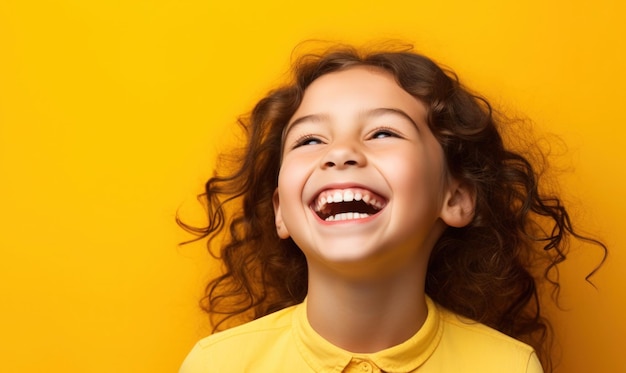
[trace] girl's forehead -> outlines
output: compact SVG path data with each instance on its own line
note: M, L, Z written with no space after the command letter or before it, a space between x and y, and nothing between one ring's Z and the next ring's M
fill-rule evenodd
M401 88L396 82L394 77L391 72L379 67L367 65L356 65L327 73L322 75L316 79L306 88L305 92L311 90L316 89L320 86L357 86L370 85L384 83L393 85Z
M381 68L360 65L322 75L314 81L305 89L303 99L289 122L302 115L316 114L327 111L332 112L347 111L353 109L365 110L379 108L398 108L408 112L413 117L424 117L426 109L423 103L401 87L391 73Z

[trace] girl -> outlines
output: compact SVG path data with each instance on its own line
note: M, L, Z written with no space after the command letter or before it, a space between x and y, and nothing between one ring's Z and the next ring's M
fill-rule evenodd
M196 344L181 367L180 373L223 372L535 372L551 369L548 349L549 325L540 312L537 272L559 288L552 274L565 258L567 236L590 240L575 233L559 198L540 194L536 172L526 158L504 146L489 103L462 86L452 72L446 71L427 58L408 50L367 52L343 46L317 55L309 54L295 62L293 82L269 93L241 123L249 134L246 149L233 172L212 177L206 184L209 224L204 230L182 225L205 238L226 237L219 256L226 271L208 285L204 307L214 318L216 331L250 319L255 320L208 337Z

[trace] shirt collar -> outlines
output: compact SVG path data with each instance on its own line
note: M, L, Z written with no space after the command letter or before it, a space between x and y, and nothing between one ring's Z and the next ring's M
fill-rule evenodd
M295 309L293 320L293 331L298 350L303 358L315 372L342 372L353 358L370 360L382 370L388 372L410 372L422 365L432 354L440 341L443 330L443 325L440 320L440 315L436 305L430 298L426 297L428 313L426 320L417 333L403 343L372 354L354 354L333 345L318 334L309 324L306 313L306 300Z

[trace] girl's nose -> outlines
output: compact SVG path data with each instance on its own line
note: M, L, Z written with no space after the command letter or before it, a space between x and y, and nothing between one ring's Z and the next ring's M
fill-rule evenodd
M323 157L321 167L325 169L330 168L343 169L351 166L362 167L366 165L366 157L358 147L354 144L334 144Z

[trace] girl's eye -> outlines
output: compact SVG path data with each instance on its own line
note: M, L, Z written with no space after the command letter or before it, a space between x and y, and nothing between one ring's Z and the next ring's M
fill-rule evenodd
M302 146L313 145L317 145L322 144L322 141L318 138L312 135L306 135L296 141L296 143L294 147L295 148Z
M398 137L398 135L394 132L392 130L386 129L378 129L380 130L375 131L372 136L373 139L387 138L390 137Z

